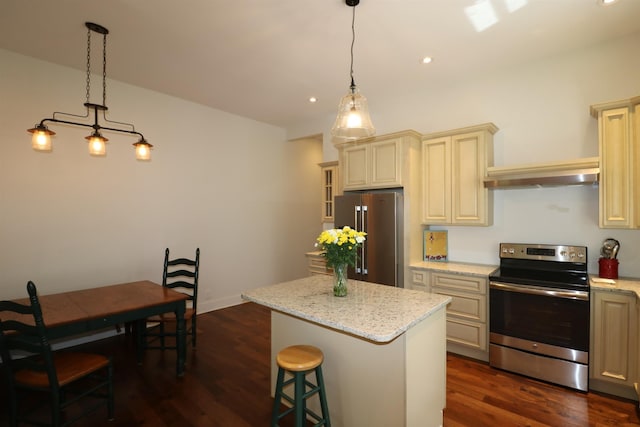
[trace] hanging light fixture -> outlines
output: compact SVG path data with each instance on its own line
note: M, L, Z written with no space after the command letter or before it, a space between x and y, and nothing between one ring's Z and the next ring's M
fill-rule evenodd
M106 37L109 32L105 27L91 22L86 22L87 32L87 58L86 81L86 101L83 105L87 108L86 115L78 115L60 112L54 112L52 118L45 118L32 128L27 130L32 134L32 148L37 151L52 152L51 136L56 134L45 125L46 122L59 123L92 128L93 132L87 137L89 153L93 156L105 156L107 138L101 135L101 130L131 134L139 137L139 141L134 144L137 160L150 160L150 150L153 146L147 142L142 134L136 131L132 124L107 120L105 111L109 110L106 105ZM91 103L90 99L91 79L91 35L92 31L103 35L103 45L102 104ZM83 118L89 118L93 110L93 123L85 123L57 118L61 116ZM109 126L100 125L98 119L99 111L102 112L102 118Z
M360 94L354 81L353 64L353 55L355 40L355 7L359 4L359 0L345 0L346 4L353 8L352 23L352 40L350 52L350 75L351 79L349 92L342 98L339 107L338 114L332 129L332 136L339 140L352 140L375 135L375 129L371 121L367 101L365 97Z

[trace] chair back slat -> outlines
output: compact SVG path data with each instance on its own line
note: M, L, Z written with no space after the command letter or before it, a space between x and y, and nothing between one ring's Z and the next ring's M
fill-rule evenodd
M169 265L167 266L183 265L192 266L192 267L196 265L196 261L185 258L177 258L179 259L168 260L167 264Z
M195 271L190 271L182 269L178 270L172 271L167 271L166 275L168 279L169 278L180 277L180 276L194 278L196 274Z
M21 314L27 314L32 315L33 311L30 305L19 304L19 303L12 301L0 301L0 312L7 311L13 312Z
M184 281L175 281L177 282L168 283L167 282L166 287L171 288L177 288L194 289L195 285L193 283Z

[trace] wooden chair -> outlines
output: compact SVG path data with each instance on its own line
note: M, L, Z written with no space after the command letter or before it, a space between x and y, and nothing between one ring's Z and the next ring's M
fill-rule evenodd
M200 251L197 247L194 259L181 258L169 259L170 252L167 247L165 251L163 278L162 286L184 293L188 296L185 316L185 327L187 337L191 337L192 348L196 347L197 304ZM174 312L160 315L147 318L139 328L139 344L144 349L176 349L176 318ZM142 353L139 352L139 359Z
M11 427L19 424L61 426L66 426L106 405L109 421L114 419L113 373L111 359L102 355L85 353L53 351L49 342L36 287L30 280L27 285L30 302L29 306L10 301L0 301L0 352L3 362L2 366L9 387ZM49 399L43 399L41 393L48 395ZM50 406L50 415L46 410L46 405Z

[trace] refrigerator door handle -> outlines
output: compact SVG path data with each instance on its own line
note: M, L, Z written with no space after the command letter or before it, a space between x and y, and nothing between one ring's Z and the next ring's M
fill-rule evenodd
M368 269L366 263L366 243L361 246L361 255L362 275L368 275ZM361 216L362 220L361 227L359 231L365 231L365 233L367 229L368 213L368 208L365 204L362 208Z
M356 230L362 229L361 228L361 220L362 214L361 210L362 206L357 205L354 209L354 226ZM357 262L356 261L355 270L356 274L361 274L362 270L359 263Z

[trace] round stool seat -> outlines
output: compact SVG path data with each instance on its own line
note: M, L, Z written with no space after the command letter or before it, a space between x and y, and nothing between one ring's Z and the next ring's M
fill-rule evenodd
M308 371L314 369L322 364L323 360L323 354L321 350L314 346L308 345L294 345L282 349L277 355L276 360L279 367L292 372Z

